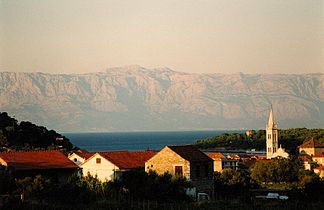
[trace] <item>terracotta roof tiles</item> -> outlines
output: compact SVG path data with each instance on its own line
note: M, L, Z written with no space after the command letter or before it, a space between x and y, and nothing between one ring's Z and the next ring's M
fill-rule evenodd
M311 139L307 141L298 147L301 148L324 148L324 144L313 138L311 138Z
M177 146L166 146L168 147L183 158L190 162L198 162L213 161L213 160L193 145L179 145Z
M219 160L223 158L227 158L221 153L219 152L215 152L213 153L209 153L208 156L214 160Z
M99 154L117 166L121 169L123 169L144 168L145 166L145 162L155 155L158 152L150 150L145 151L135 152L123 151L103 152L99 152Z
M40 151L18 152L4 152L0 153L0 157L7 165L15 168L15 170L30 170L47 169L51 169L74 168L78 168L78 166L68 159L64 154L59 151L53 150L49 150L47 151Z
M86 160L91 157L91 156L95 154L95 152L89 152L85 150L80 150L82 149L75 151L74 153L82 158Z

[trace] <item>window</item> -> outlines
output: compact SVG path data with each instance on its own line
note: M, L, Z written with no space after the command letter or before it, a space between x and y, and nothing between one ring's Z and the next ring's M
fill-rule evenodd
M99 164L101 163L101 158L96 158L96 163Z
M198 166L200 165L196 166L196 177L199 178L200 176L200 166Z
M73 162L77 162L77 158L72 159L75 161Z
M182 166L175 166L175 175L177 175L182 176L183 174L183 170Z

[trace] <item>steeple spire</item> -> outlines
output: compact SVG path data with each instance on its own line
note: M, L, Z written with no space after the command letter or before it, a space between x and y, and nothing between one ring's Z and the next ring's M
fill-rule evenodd
M268 123L267 127L270 128L276 128L276 126L273 112L272 105L270 111L269 116Z

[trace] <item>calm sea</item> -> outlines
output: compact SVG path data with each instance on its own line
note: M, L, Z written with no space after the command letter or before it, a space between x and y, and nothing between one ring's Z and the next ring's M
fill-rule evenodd
M203 139L215 136L224 133L241 133L244 131L183 131L161 132L124 132L102 133L63 133L74 145L86 150L93 152L94 151L113 151L120 150L137 151L149 149L155 150L159 150L167 145L171 145L192 144L195 140L199 139Z

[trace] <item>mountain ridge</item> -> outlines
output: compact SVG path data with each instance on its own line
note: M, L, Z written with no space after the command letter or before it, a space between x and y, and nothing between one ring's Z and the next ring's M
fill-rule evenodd
M230 74L212 73L195 74L175 71L166 67L153 69L147 69L140 66L133 65L126 67L117 67L108 69L102 72L79 74L50 74L38 72L29 73L19 72L0 72L0 109L14 115L20 120L29 120L60 131L122 131L145 130L195 130L264 128L269 108L272 103L279 124L282 128L295 127L324 127L324 77L323 73L297 74L246 74L242 73Z

